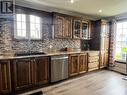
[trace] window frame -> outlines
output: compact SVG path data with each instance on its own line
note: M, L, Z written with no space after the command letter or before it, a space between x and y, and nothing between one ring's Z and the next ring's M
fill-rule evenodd
M33 38L30 36L31 31L30 31L30 15L24 14L24 13L17 13L17 14L15 14L15 16L14 16L14 33L13 35L15 40L16 39L16 40L42 40L42 22L43 22L42 20L43 20L40 16L37 16L38 17L40 18L40 38ZM17 35L17 30L19 30L17 29L17 14L24 14L26 16L26 22L25 22L26 23L26 37L22 37ZM36 16L36 15L33 15L33 16ZM32 15L32 14L31 14Z
M116 24L116 30L115 39L115 43L120 42L126 44L126 46L127 46L126 42L127 44L127 40L122 40L124 39L123 38L124 35L125 37L124 38L126 38L127 39L127 35L126 33L126 37L124 33L125 32L123 32L125 28L127 30L127 25L126 28L124 26L123 28L123 23L125 23L126 22L127 24L127 20L123 20L121 21L117 21ZM115 58L115 61L119 61L126 62L126 57L125 58L122 57L123 55L127 56L126 55L123 51L123 54L121 49L121 54L120 52L121 58L119 59L117 59ZM116 48L123 49L121 48L125 47L120 45L118 48L118 44L115 44L115 56L116 58L116 52L117 54L116 49ZM122 23L122 24L121 28L117 28L117 24L119 23ZM121 33L118 34L118 30L121 30ZM120 38L120 40L117 40L117 37L121 37ZM119 36L117 36L117 35L118 35ZM122 38L122 39L121 40L121 38Z

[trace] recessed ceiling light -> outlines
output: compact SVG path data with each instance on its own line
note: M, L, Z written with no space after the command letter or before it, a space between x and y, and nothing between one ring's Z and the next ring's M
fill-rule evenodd
M71 3L74 3L74 0L70 0Z
M103 11L101 9L97 12L101 13Z

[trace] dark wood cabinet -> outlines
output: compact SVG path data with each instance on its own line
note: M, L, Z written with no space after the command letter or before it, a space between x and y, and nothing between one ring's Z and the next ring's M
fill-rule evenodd
M49 81L49 57L38 57L40 58L35 58L35 65L34 63L35 67L35 71L33 72L35 72L35 76L36 84L40 84L39 85L48 83Z
M64 17L54 14L54 21L53 19L54 23L54 35L52 35L56 38L63 38L64 28Z
M83 73L87 71L87 53L83 54L80 54L79 57L79 73Z
M72 76L77 75L79 70L79 56L76 54L72 55L70 55L69 58L69 75Z
M54 13L53 23L54 21L53 25L54 23L54 31L53 36L56 38L72 38L72 18L70 16L62 14L56 13Z
M82 53L84 54L74 54L69 56L69 75L72 76L79 75L77 74L83 73L87 71L87 53Z
M25 89L31 87L35 85L39 85L46 84L49 82L49 58L47 57L36 57L38 58L28 59L30 58L26 59L18 59L13 61L13 71L14 77L13 75L14 83L14 89L16 90L20 90Z
M11 82L10 69L10 61L0 61L0 93L5 93L3 94L8 93L11 91Z
M13 75L14 79L14 88L15 90L19 90L25 88L26 88L32 85L32 63L30 59L16 59L18 60L14 60L13 63L14 77Z

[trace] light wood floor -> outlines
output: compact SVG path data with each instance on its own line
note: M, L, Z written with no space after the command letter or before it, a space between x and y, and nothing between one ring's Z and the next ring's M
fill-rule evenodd
M101 71L93 72L89 74L73 79L65 81L65 82L60 83L56 85L51 86L36 90L34 91L37 91L42 90L44 94L45 95L127 95L127 81L126 81L122 79L124 76L118 73L110 71L104 70ZM27 95L30 93L25 93L27 94L21 94L23 95Z

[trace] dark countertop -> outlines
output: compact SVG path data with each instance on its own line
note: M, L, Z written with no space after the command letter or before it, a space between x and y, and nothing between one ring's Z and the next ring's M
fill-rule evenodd
M99 51L75 51L73 52L48 52L45 54L33 55L19 56L0 56L0 60L11 60L15 59L28 58L42 57L51 56L64 55L74 54L83 53L93 53L98 52L99 54Z

